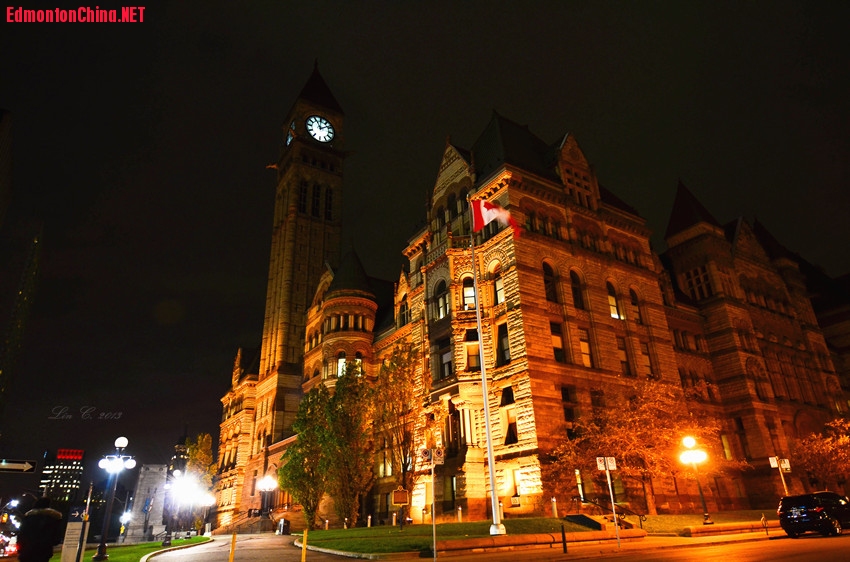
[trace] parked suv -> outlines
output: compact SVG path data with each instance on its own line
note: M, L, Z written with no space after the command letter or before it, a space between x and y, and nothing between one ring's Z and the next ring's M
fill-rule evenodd
M824 535L840 535L844 527L850 528L850 500L846 497L833 492L822 491L809 494L782 497L777 511L781 527L790 538L797 538L800 534L810 531L819 532Z

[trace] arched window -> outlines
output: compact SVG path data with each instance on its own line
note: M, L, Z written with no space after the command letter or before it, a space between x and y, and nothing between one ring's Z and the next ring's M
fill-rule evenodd
M449 315L450 307L450 299L445 281L440 281L437 285L435 293L435 315L438 320L446 317Z
M494 304L499 304L505 301L504 283L501 272L501 269L498 265L493 272L493 282L494 300Z
M640 310L638 297L636 292L632 289L630 289L630 301L632 309L632 313L636 323L638 324L642 324L642 316Z
M399 305L398 320L399 326L403 326L407 324L410 320L410 316L408 304L406 294L402 299Z
M465 310L475 310L475 295L474 280L470 277L468 277L463 280L463 305Z
M340 351L337 357L337 377L341 377L345 374L346 364L346 355L344 351Z
M581 281L578 275L575 271L570 271L570 279L573 302L576 309L585 310L585 301Z
M607 284L608 298L609 308L611 317L617 319L625 319L624 315L623 315L618 302L617 295L615 289L609 281Z
M554 271L550 265L544 262L543 267L543 277L546 300L550 302L558 302L557 289L557 279Z

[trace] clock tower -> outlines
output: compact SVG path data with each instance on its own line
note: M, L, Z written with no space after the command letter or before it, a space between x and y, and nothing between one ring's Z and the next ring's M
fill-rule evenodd
M256 398L257 411L252 452L261 453L271 445L292 434L291 429L301 396L306 313L326 263L335 266L339 263L342 220L344 113L316 67L284 120L281 155L274 167L277 172L270 264Z

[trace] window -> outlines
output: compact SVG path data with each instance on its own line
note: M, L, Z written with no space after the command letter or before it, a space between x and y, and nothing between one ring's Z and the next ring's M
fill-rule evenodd
M649 344L641 341L640 346L641 353L640 358L641 366L640 364L641 373L649 378L655 378L650 353Z
M314 185L312 193L311 213L315 218L320 216L321 188L319 185Z
M433 377L435 381L447 380L453 376L453 358L450 338L442 338L432 345L431 350Z
M575 271L571 271L570 274L571 289L572 293L573 303L576 309L585 310L585 304L581 281L578 275Z
M516 416L514 393L512 387L508 386L503 389L500 404L503 414L502 418L505 429L505 445L513 444L518 442L518 438Z
M589 330L587 329L579 328L578 331L581 361L584 366L590 368L594 366L593 361L593 357L591 352Z
M333 194L332 189L328 188L325 193L325 220L329 221L333 219Z
M633 289L630 289L630 295L631 311L636 323L638 324L642 324L642 316L640 310L639 302L637 294Z
M518 437L516 415L516 411L514 407L506 408L505 415L505 439L504 444L507 445L518 443Z
M603 426L605 425L603 411L606 406L604 391L600 389L590 390L591 404L593 411L594 420L598 425Z
M625 319L625 318L620 309L619 306L616 292L612 284L609 282L605 285L607 285L608 297L609 309L611 317L617 319Z
M399 305L399 309L398 316L399 326L406 325L410 320L410 313L407 301L406 294L402 299Z
M466 331L465 341L467 360L467 371L480 371L481 366L480 353L480 346L478 340L478 332L474 329L470 329Z
M504 284L502 277L500 268L497 267L493 275L494 304L499 304L505 301Z
M567 431L568 439L574 439L576 435L574 427L574 423L578 418L578 401L575 385L565 385L561 387L562 404Z
M552 268L548 263L543 263L543 277L546 300L550 302L558 302L557 293L557 281L554 270Z
M618 356L621 367L621 374L624 376L633 376L631 371L626 342L625 338L621 337L616 337Z
M302 182L299 187L298 206L298 211L302 213L307 213L307 208L308 186L306 182Z
M447 317L449 313L449 302L450 304L449 296L445 281L440 281L437 286L435 294L436 319L441 319Z
M566 361L562 331L562 326L560 323L550 322L550 329L555 360L562 363Z
M346 364L346 356L345 352L340 351L337 357L337 377L341 377L345 374Z
M686 292L695 300L699 300L713 296L711 283L705 265L685 273L685 284Z
M474 280L470 277L468 277L463 280L463 304L465 310L475 310L475 293Z
M496 365L499 366L504 365L510 362L510 351L507 324L503 323L498 325L497 332L497 348Z

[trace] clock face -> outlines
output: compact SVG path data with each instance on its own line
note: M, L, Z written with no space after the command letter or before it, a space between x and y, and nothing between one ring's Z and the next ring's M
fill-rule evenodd
M306 123L307 130L313 138L321 142L330 142L334 136L334 130L331 124L324 118L320 116L315 115L307 118Z

